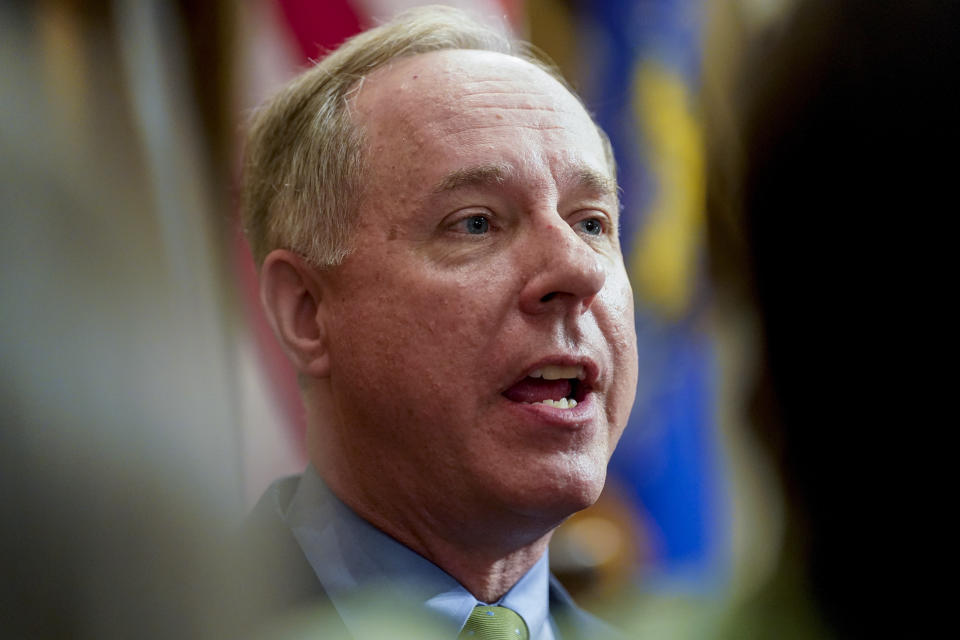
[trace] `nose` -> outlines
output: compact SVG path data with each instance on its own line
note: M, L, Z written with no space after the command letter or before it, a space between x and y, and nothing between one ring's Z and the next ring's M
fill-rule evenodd
M604 285L607 275L598 253L567 224L560 222L547 224L542 228L531 230L533 238L524 244L529 275L520 292L520 307L524 313L536 315L559 311L576 315L586 312Z

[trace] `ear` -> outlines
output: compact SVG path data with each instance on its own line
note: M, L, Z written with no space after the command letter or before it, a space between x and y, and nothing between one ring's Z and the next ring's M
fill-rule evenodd
M260 295L269 323L287 355L300 373L316 378L328 377L330 368L327 334L322 321L321 306L323 302L321 274L303 259L290 251L279 249L271 252L264 260L260 274Z

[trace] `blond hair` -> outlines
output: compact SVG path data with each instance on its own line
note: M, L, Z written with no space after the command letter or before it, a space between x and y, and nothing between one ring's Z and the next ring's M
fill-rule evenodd
M338 265L349 252L349 241L360 200L365 166L362 130L350 118L348 100L362 78L393 60L440 50L486 50L514 56L536 65L571 89L554 67L537 56L530 45L483 24L462 11L447 7L433 6L413 9L382 25L349 38L340 47L292 81L257 110L251 122L245 152L242 213L244 229L258 266L270 251L279 248L291 250L320 268ZM612 172L615 166L607 137L600 131Z

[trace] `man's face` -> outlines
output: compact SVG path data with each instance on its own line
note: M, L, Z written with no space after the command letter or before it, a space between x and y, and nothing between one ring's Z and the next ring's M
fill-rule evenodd
M339 462L355 481L427 510L483 509L556 519L593 503L604 483L607 462L625 425L634 396L637 361L631 292L617 239L618 201L600 138L583 108L559 83L528 63L498 53L448 50L404 59L365 78L355 100L353 118L365 131L368 169L352 254L326 276L329 286L321 307L330 343L330 385L344 454ZM570 409L544 404L543 400L573 405Z

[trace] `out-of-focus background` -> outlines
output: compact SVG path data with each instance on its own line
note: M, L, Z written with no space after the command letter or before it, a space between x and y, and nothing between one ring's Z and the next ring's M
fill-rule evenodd
M134 635L214 637L224 630L215 620L233 605L217 594L218 542L275 477L303 469L303 417L294 376L258 310L255 270L237 224L237 172L244 122L250 110L288 79L347 37L416 3L411 0L209 0L39 0L0 7L0 370L3 411L0 456L4 569L1 608L12 637L124 637ZM643 637L764 637L787 628L792 637L820 637L827 632L803 563L811 527L796 511L780 438L754 429L763 405L764 315L756 311L746 249L756 237L737 226L757 154L766 153L763 108L792 115L803 98L777 105L810 65L838 52L855 78L877 38L899 42L896 12L847 1L847 11L800 11L793 0L462 0L454 2L536 44L563 70L613 141L623 193L623 247L636 294L641 378L631 421L611 464L609 486L597 506L570 519L554 537L551 565L581 603ZM908 40L890 59L936 57L939 51L913 53ZM924 14L903 29L932 28L938 21ZM797 225L834 225L833 220L797 220Z

